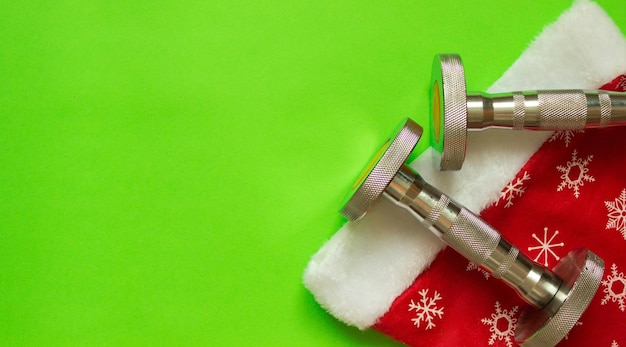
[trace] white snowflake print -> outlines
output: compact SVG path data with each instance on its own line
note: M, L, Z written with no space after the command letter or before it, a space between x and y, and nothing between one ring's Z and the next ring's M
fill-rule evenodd
M614 262L611 267L611 275L607 275L607 279L602 281L601 284L606 288L602 289L605 294L604 298L601 301L601 305L605 305L609 302L617 302L620 310L623 312L626 310L626 278L622 272L618 273L617 266Z
M548 240L548 228L544 226L543 239L539 239L535 233L532 234L532 236L535 240L539 242L539 246L528 247L528 251L540 250L536 257L534 259L536 262L543 254L543 262L544 266L548 266L549 255L551 255L556 259L554 260L559 260L561 258L551 249L557 247L564 247L564 242L557 243L553 243L555 237L559 234L559 230L555 230L551 237Z
M492 333L488 342L489 345L494 345L496 339L505 341L508 347L512 347L513 345L511 338L514 334L517 323L517 318L513 318L519 308L515 305L510 311L501 309L500 303L496 301L495 306L495 313L491 314L490 318L484 318L480 321L486 325L490 325L489 331ZM507 327L503 330L501 328L503 327Z
M613 343L612 341L611 347L619 347L618 343L614 340L613 339Z
M591 161L594 155L589 155L586 159L578 158L576 149L572 154L571 160L566 163L566 166L557 166L557 170L563 174L559 177L563 179L557 188L557 191L561 191L566 187L573 190L576 198L580 197L580 192L579 188L583 186L585 181L590 182L594 182L595 178L589 175L587 166Z
M437 318L441 319L444 313L443 311L444 307L438 308L436 302L441 299L441 295L436 290L433 297L427 297L428 289L419 290L420 298L419 303L415 303L412 299L409 305L409 312L415 310L416 314L416 318L412 318L411 320L415 326L419 328L421 323L423 322L427 323L425 330L430 330L436 326L432 319Z
M562 139L565 143L565 147L568 147L570 143L572 138L574 137L576 133L584 133L584 131L582 130L560 130L562 131L557 131L549 138L548 142L551 142L556 140L560 140Z
M480 266L473 262L468 262L468 264L466 268L466 271L471 271L475 270L479 272L484 276L486 280L489 279L490 275L489 272L488 272L480 267Z
M626 241L626 189L623 189L619 197L612 201L604 201L605 205L608 210L607 218L609 218L605 229L615 229L620 232Z
M517 178L508 183L501 193L499 199L495 202L496 207L501 199L506 201L505 208L510 208L513 204L513 198L516 196L520 197L524 193L526 188L523 186L524 182L529 180L530 176L526 170L521 178Z

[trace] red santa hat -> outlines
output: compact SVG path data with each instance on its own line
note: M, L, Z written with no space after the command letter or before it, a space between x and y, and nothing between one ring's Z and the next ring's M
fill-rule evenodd
M626 175L626 156L623 152L626 127L579 132L546 132L491 130L468 134L467 155L461 172L442 172L435 170L429 149L410 164L428 182L485 219L532 259L551 267L570 250L582 246L588 247L605 260L606 268L602 283L589 308L561 345L626 346L626 334L621 328L626 322ZM512 346L515 327L524 303L508 288L451 250L406 212L384 199L380 199L366 216L358 222L345 224L311 259L304 273L304 283L320 304L339 320L362 329L374 328L402 342L416 346ZM589 1L578 1L556 21L546 28L518 59L488 91L492 93L519 90L556 89L597 89L601 87L624 91L626 66L626 40L612 21L598 5Z

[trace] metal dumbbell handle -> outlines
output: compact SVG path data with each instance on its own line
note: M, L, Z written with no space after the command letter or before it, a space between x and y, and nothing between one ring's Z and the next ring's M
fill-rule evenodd
M432 115L433 145L442 155L436 157L436 163L441 170L460 170L465 157L467 130L482 130L488 128L505 128L517 130L525 129L532 130L576 130L626 125L626 93L603 91L565 90L523 91L497 94L477 93L467 93L463 66L460 57L454 54L445 54L436 56L433 66L432 96L433 100Z
M340 212L349 219L355 221L361 218L375 201L382 195L409 212L451 247L471 261L481 266L513 288L520 296L538 310L521 316L516 331L516 340L524 346L553 346L561 340L575 324L588 306L596 292L602 279L604 265L602 260L587 249L572 250L552 271L531 261L483 220L430 185L404 163L422 135L422 128L411 120L407 120L393 138L387 141L354 185Z
M538 130L579 130L589 128L599 128L613 126L626 125L626 94L604 91L561 90L553 91L516 92L501 94L472 93L467 95L467 126L469 130L480 130L493 127L504 128Z
M429 184L404 164L396 174L384 191L384 195L392 201L412 213L426 227L459 253L472 262L481 266L490 272L495 278L499 278L518 292L523 299L536 308L542 309L554 298L563 281L549 270L533 262L519 252L518 248L503 238L501 234L473 213L451 199Z

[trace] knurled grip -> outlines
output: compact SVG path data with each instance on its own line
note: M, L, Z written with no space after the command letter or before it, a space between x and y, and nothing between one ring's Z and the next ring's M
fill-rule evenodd
M482 105L488 105L489 109L476 110L474 106L470 107L474 119L467 127L472 130L479 130L489 127L498 127L511 128L515 130L527 129L538 130L581 130L587 128L601 128L613 125L625 124L622 116L613 117L614 105L617 110L621 110L625 101L625 95L601 91L565 90L549 91L523 92L516 92L491 96L484 94L479 96L483 101ZM477 123L476 114L488 114L493 113L498 115L492 120L483 119ZM476 94L471 94L476 98Z
M525 100L524 95L520 92L514 92L513 95L514 110L513 115L513 129L517 130L525 128L524 127L526 111L524 106Z
M471 212L463 207L447 233L443 233L442 239L458 252L474 263L481 265L490 257L500 242L501 238L500 233L495 230Z
M512 245L507 254L496 269L494 270L492 274L494 278L500 278L504 276L510 270L512 265L513 265L520 254L519 249Z
M438 233L446 243L473 263L487 268L495 278L500 278L508 272L520 254L518 249L502 238L500 233L480 218L465 208L458 205L443 193L421 224L430 229L439 220L441 216L455 214L451 211L459 210L448 230L441 230L441 225L438 225ZM509 249L497 259L491 258L498 247L505 247Z
M598 95L600 111L601 115L599 126L601 128L607 127L611 121L612 115L612 102L609 93L600 92Z
M492 274L493 278L498 278L517 290L521 297L535 307L542 308L553 299L554 294L560 285L561 280L555 277L546 269L534 264L496 230L485 221L453 200L412 172L410 168L403 166L390 185L386 190L388 197L413 214L421 221L424 226L433 232L449 246L473 263L477 264Z
M587 121L587 99L583 91L565 91L542 91L537 94L539 113L539 120L538 125L540 130L577 130L584 129Z

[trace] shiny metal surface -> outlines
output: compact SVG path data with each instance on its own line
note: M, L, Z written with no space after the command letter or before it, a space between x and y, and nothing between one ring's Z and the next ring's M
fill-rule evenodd
M517 248L502 237L500 233L480 218L427 183L416 173L404 164L385 190L383 194L394 203L408 211L451 247L473 263L480 265L491 273L494 277L499 278L518 292L521 297L535 308L542 308L552 301L561 285L561 280L549 270L531 261L519 252Z
M435 162L439 170L456 170L460 169L465 157L466 145L468 114L465 78L462 62L457 55L439 55L433 64L432 83L434 98L440 102L433 102L432 108L431 127L433 131L433 144L436 149L435 153L436 157Z
M552 346L562 339L584 312L599 287L604 267L602 260L589 250L574 250L552 270L531 261L497 231L480 218L426 182L410 168L403 163L408 157L421 135L421 127L408 119L394 139L388 141L372 163L354 186L341 213L350 220L356 220L364 215L371 204L382 195L417 218L428 229L469 260L479 265L514 289L533 309L520 318L521 329L516 340L526 346ZM408 132L411 141L396 142L396 138L405 138ZM377 173L374 180L367 180L372 173ZM386 151L392 151L394 155L386 156ZM392 173L392 168L396 168L396 172Z
M340 213L349 219L355 221L361 218L368 210L372 204L381 194L403 164L419 140L423 131L422 127L412 121L407 119L392 135L372 159L361 174L344 201L343 206Z
M437 150L435 156L435 165L441 170L457 170L461 168L465 157L467 131L478 131L489 128L506 128L516 130L576 130L626 125L626 93L603 91L567 90L519 91L498 94L476 93L467 93L463 68L460 56L452 54L435 56L432 73L432 99L443 100L439 111L434 106L431 117L431 127L439 130L439 136L433 136L433 147ZM464 107L459 106L464 99Z
M557 294L562 305L550 305L539 311L527 312L519 319L515 337L516 341L525 347L544 346L553 346L563 339L575 324L591 302L593 295L597 290L602 279L604 266L603 260L593 253L585 249L575 249L562 259L554 269L554 273L563 279L564 283Z

